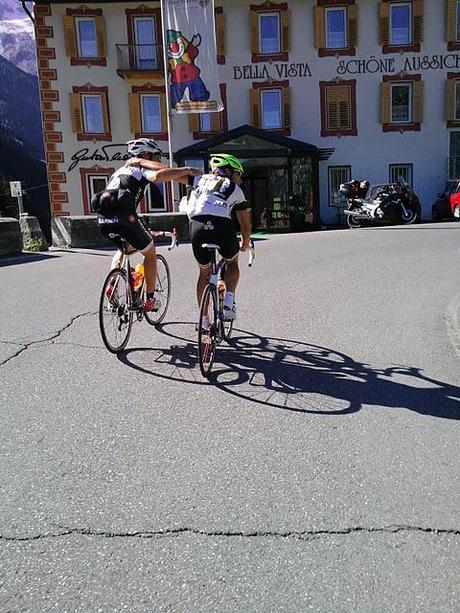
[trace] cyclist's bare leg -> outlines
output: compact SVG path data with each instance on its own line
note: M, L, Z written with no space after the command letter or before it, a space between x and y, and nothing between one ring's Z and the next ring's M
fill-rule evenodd
M156 270L156 255L155 246L153 241L150 246L145 250L142 251L144 258L144 271L146 283L146 293L153 293L155 288L157 268Z
M204 267L200 267L199 277L198 278L196 290L198 305L199 307L201 304L201 299L205 288L209 282L211 274L211 265Z
M238 258L238 253L233 259L226 262L226 270L225 275L226 291L235 294L239 279L240 274Z

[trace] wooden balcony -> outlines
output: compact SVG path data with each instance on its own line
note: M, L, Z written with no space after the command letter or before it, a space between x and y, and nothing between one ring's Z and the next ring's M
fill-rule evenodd
M116 45L117 55L117 73L120 77L129 81L142 80L149 79L158 81L164 81L164 72L163 49L161 45L120 45Z

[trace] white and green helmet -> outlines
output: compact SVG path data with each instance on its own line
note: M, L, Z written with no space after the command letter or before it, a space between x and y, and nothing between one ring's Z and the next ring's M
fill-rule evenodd
M239 160L234 156L230 154L220 153L212 155L209 162L210 167L213 172L217 169L222 168L226 168L228 167L241 174L243 174L244 170L243 166Z

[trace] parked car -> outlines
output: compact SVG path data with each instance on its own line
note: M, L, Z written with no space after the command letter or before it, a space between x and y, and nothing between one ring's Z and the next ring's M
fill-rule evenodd
M450 207L452 215L456 221L460 221L460 181L457 181L455 191L452 191L449 196Z
M435 221L450 220L453 216L453 210L451 207L450 196L460 190L460 180L451 180L446 183L444 191L437 194L437 198L432 205L432 220Z

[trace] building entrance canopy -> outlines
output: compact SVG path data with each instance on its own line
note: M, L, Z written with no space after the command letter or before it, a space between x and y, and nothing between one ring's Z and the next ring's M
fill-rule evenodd
M215 153L229 152L241 160L245 169L242 186L252 210L252 221L254 227L288 226L292 221L294 212L313 224L319 223L318 174L318 164L320 160L328 159L333 150L320 149L313 145L258 128L247 125L243 125L228 132L210 138L177 151L175 158L179 165L185 164L199 166L207 172L209 159Z

